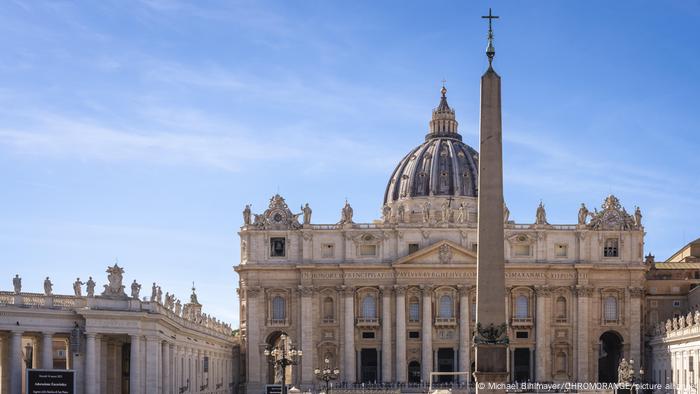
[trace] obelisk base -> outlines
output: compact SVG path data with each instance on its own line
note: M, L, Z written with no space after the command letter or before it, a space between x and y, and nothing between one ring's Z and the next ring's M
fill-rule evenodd
M476 345L476 370L473 374L476 385L476 392L479 394L487 394L505 393L509 375L507 368L507 352L508 346L505 344L487 344L481 343Z

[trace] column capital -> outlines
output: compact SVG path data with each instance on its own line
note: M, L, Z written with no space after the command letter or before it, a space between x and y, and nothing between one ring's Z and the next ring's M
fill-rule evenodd
M420 288L421 292L424 297L426 296L430 296L433 289L434 288L433 285L421 285Z
M538 298L539 297L546 297L550 296L551 292L551 288L550 288L546 286L535 286L535 292Z
M589 286L585 286L579 285L574 290L575 292L578 297L589 297L591 296L593 292L593 288Z
M309 297L313 296L316 291L315 287L309 286L300 286L302 285L298 286L298 290L299 292L302 297Z
M88 338L96 339L98 335L97 333L91 332L85 332L85 336Z
M391 286L379 286L379 292L380 296L390 297L393 289Z
M645 294L645 290L644 288L634 287L629 289L630 295L633 298L640 298Z
M468 285L460 285L459 284L458 289L459 294L461 297L468 296L471 291L473 287L474 286Z
M350 297L354 296L355 290L355 288L350 286L341 286L340 292L346 297Z
M246 286L245 288L245 292L246 298L255 298L259 296L261 292L261 287L253 286Z
M394 285L394 290L396 295L405 295L407 288L406 286L402 285Z

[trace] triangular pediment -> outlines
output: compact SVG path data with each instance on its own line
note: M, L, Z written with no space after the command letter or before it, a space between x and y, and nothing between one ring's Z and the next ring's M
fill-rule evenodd
M442 240L399 259L395 261L392 265L438 265L475 264L477 257L475 253L470 250L465 248L460 245L448 240Z

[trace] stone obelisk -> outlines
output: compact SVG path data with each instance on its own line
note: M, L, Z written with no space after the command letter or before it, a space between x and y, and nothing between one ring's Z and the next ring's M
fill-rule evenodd
M505 305L505 288L503 194L502 148L501 103L501 79L491 65L495 54L491 21L497 16L492 16L490 9L487 17L489 21L488 45L486 53L489 61L489 67L481 79L480 150L479 160L478 203L477 297L477 306L476 317L477 327L474 337L474 344L476 348L474 377L477 384L477 393L505 392L505 386L498 384L508 382L507 361L508 344Z

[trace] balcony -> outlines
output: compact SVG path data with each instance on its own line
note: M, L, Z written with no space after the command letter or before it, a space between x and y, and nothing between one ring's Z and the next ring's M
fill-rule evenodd
M364 318L357 318L356 321L356 326L359 327L375 327L379 326L380 322L378 318L368 318L362 317Z
M284 327L289 325L287 319L270 319L268 323L268 326L273 327Z
M322 320L322 324L327 325L333 325L337 322L336 321L334 318L323 318Z
M454 327L458 324L456 318L452 317L448 318L443 318L437 317L439 318L435 318L434 326L439 327Z
M511 326L532 326L533 320L533 319L529 317L527 318L515 318L515 317L511 319Z

